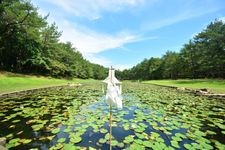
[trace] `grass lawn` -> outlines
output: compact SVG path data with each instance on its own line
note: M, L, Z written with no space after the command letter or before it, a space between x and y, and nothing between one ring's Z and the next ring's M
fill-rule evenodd
M90 81L96 81L94 80L88 80L76 79L70 80L62 79L58 79L47 77L39 76L41 77L36 76L32 76L28 75L17 74L5 72L0 72L0 94L2 93L6 93L15 91L31 89L36 88L46 87L60 85L64 85L70 83L82 83Z
M225 92L225 80L213 79L196 79L192 80L190 79L186 79L184 80L153 80L145 81L142 83L147 83L161 85L169 86L182 87L190 88L195 89L201 89L205 88L210 90L210 92L224 94Z

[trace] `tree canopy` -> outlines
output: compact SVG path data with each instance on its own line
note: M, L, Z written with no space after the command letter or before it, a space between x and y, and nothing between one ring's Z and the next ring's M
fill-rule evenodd
M26 0L4 0L0 2L0 70L4 70L13 72L38 74L54 76L55 77L70 77L89 78L102 79L106 76L107 69L100 65L93 64L88 61L84 59L80 52L77 51L70 42L64 43L59 40L61 33L58 29L55 23L51 24L47 23L47 19L48 15L43 17L37 13L37 9L32 5L30 1Z

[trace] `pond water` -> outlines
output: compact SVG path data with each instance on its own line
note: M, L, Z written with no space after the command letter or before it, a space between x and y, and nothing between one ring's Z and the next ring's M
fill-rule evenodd
M206 98L176 91L176 90L152 85L136 83L124 83L123 104L124 108L120 111L113 107L113 125L112 129L113 135L112 145L113 149L172 149L225 149L225 102L220 100ZM10 149L63 149L67 150L78 149L109 149L109 108L104 100L100 84L87 84L77 88L70 88L47 91L27 96L10 99L1 99L0 108L0 137L7 137L7 142L6 147Z

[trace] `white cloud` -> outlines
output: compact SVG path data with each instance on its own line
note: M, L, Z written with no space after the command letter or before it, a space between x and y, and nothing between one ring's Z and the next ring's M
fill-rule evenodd
M121 31L115 34L116 35L111 35L102 33L98 33L94 31L89 29L75 24L71 24L67 21L64 21L59 24L58 23L59 29L63 29L63 32L61 38L62 41L68 41L72 42L77 49L84 54L87 53L92 53L92 54L115 48L121 47L126 44L138 41L140 40L140 36L129 34L131 33Z
M116 12L125 9L127 9L127 7L133 7L137 6L142 5L144 4L145 0L47 0L48 2L53 4L61 8L66 12L71 13L76 16L86 17L87 18L91 20L95 20L101 18L101 14L103 11L110 12Z

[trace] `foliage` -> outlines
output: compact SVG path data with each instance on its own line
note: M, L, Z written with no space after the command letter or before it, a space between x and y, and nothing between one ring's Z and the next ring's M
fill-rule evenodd
M64 43L59 41L61 34L58 30L58 28L55 23L51 24L48 24L46 18L47 20L48 15L43 17L39 15L36 8L27 0L9 0L7 1L3 0L0 4L0 70L23 73L32 73L44 75L50 75L56 77L77 77L86 79L87 78L103 79L106 75L106 69L102 66L91 63L84 59L82 55L73 46L70 42Z
M118 76L122 79L148 80L151 79L166 79L189 78L225 78L225 23L216 19L215 21L209 24L206 29L205 29L194 37L194 38L184 45L180 52L167 51L165 55L161 58L154 58L146 59L132 68L118 73Z

